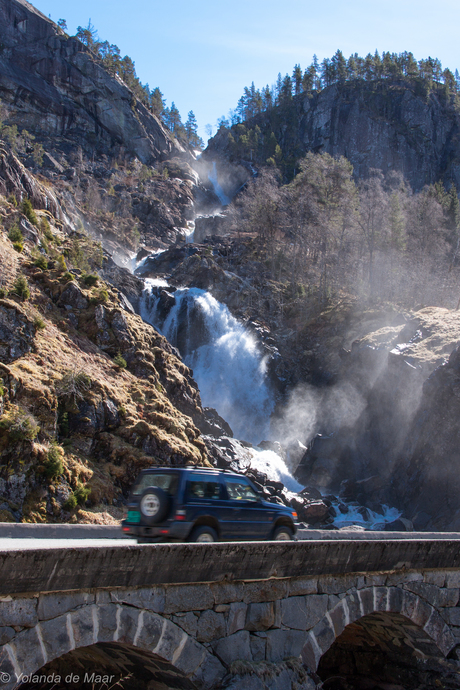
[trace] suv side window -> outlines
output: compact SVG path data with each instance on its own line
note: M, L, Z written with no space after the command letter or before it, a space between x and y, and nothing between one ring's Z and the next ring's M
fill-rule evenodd
M213 499L220 499L221 495L221 485L217 476L193 474L187 482L187 499L189 500L206 499L204 500Z
M251 501L256 502L260 500L260 498L254 490L243 478L237 477L225 477L225 481L229 498L235 500Z

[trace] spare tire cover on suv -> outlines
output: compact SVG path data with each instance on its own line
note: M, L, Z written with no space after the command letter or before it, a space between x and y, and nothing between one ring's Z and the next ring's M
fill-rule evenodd
M160 488L152 487L148 487L142 494L139 505L142 518L142 522L149 524L153 524L161 522L167 515L169 507L170 499L166 492Z

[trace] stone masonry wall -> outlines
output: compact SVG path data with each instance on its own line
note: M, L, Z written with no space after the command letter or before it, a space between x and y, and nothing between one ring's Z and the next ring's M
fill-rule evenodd
M377 611L401 614L424 631L441 656L447 655L460 641L460 570L405 571L398 572L267 580L261 581L160 586L131 589L98 590L5 597L0 598L0 672L11 679L1 686L8 690L14 687L17 675L34 673L48 662L73 649L101 642L115 641L144 649L168 661L195 684L196 689L211 690L224 680L224 686L236 690L242 688L256 690L297 687L306 690L315 689L314 674L322 656L348 624ZM293 659L300 660L309 672L302 675L302 664L292 664ZM271 668L271 678L267 676L267 667Z

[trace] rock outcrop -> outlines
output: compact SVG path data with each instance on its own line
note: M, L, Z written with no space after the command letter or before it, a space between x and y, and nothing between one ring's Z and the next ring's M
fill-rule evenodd
M360 179L367 177L371 168L381 169L385 173L390 170L401 172L415 190L440 180L460 186L460 148L458 144L459 112L440 84L430 91L421 83L413 82L392 83L384 80L369 82L358 81L332 85L315 94L295 96L286 113L287 106L279 106L244 123L247 130L259 127L259 138L269 138L272 130L285 157L299 158L309 151L326 152L333 156L345 156L353 165L355 178ZM222 127L208 145L207 156L217 158L219 153L231 158L233 149L228 135L238 139L238 125L229 131ZM291 125L285 125L288 117Z
M394 501L404 506L406 514L412 516L416 529L456 530L460 529L460 507L459 503L460 487L459 473L460 457L458 422L460 411L460 346L456 346L447 361L438 367L424 383L419 406L407 434L406 440L390 478Z
M74 145L79 141L93 143L95 139L107 146L123 147L147 164L175 156L182 156L186 153L155 116L136 100L129 89L118 77L109 75L93 54L78 39L67 36L50 20L24 0L0 0L0 24L2 28L2 52L0 56L0 98L7 109L9 123L43 136L72 137Z

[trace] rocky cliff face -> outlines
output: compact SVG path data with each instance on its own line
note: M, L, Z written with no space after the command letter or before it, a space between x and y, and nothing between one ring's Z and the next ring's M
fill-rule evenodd
M188 223L195 215L195 196L205 199L212 193L200 188L197 174L192 167L194 158L135 96L119 77L110 75L97 57L77 39L68 36L27 2L20 0L0 0L0 118L7 127L9 142L29 171L51 183L61 194L60 203L75 227L82 220L87 229L99 238L133 250L141 238L149 247L166 246L183 237Z
M375 310L353 316L340 331L340 338L324 331L319 355L323 368L330 373L331 383L323 392L318 404L317 429L321 434L313 439L297 470L298 479L329 490L340 491L344 498L360 502L373 510L381 502L397 506L414 524L416 529L457 529L459 504L455 488L458 453L455 448L458 431L455 415L457 409L455 391L457 346L460 333L460 314L455 311L431 307L412 312Z
M458 109L439 86L428 93L422 84L391 84L383 80L368 83L362 81L330 86L311 96L296 96L289 106L280 106L245 123L246 130L260 128L259 140L263 142L273 132L285 158L295 161L309 151L326 152L333 156L345 156L353 165L355 178L367 177L371 168L381 169L385 173L390 170L401 172L416 190L442 179L448 186L453 182L460 187L460 148L459 131L460 117ZM208 146L208 153L221 153L231 157L236 145L229 144L229 133L238 143L241 135L247 136L247 131L238 134L238 126L229 130L221 129ZM251 144L255 157L258 145ZM258 162L265 163L265 158Z
M74 145L78 141L114 147L123 147L147 164L176 155L186 155L185 151L153 115L135 99L132 93L119 78L110 76L88 49L75 38L69 38L53 23L24 0L1 0L0 5L0 18L2 45L0 60L0 98L8 110L8 118L11 123L43 136L71 137Z
M433 372L424 384L420 404L391 477L392 491L394 498L416 517L416 524L423 529L427 526L433 526L437 529L459 530L460 526L460 508L459 504L460 486L458 469L460 460L458 432L460 381L460 353L458 345L445 363Z

